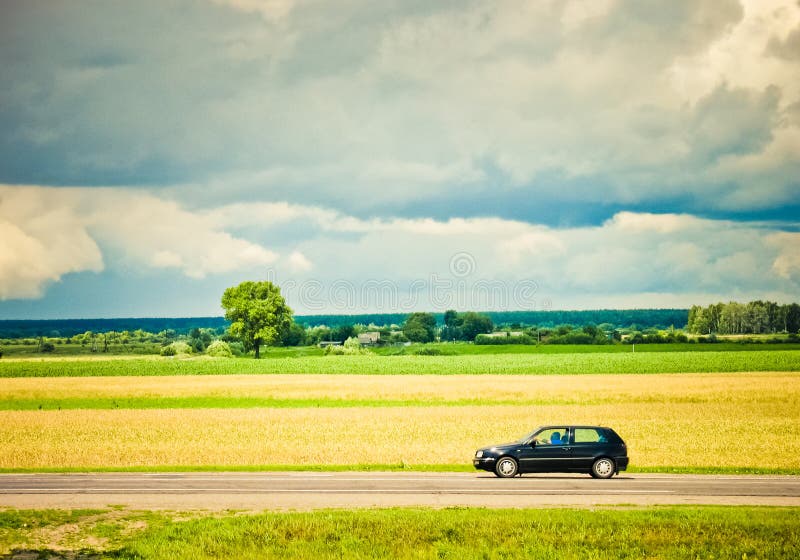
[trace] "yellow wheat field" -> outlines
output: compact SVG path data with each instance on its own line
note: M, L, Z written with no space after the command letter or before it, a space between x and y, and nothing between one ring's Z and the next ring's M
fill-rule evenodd
M396 376L374 375L257 375L112 377L12 378L0 380L0 400L23 399L216 397L225 398L252 397L283 399L308 399L456 401L460 400L524 402L626 403L637 402L653 402L764 403L770 406L790 406L800 400L800 373L769 373L622 375L573 375L551 376L503 375L412 375Z
M65 467L116 467L178 465L351 464L375 463L388 464L468 464L477 446L512 440L540 424L566 422L612 425L628 442L632 465L656 466L800 468L800 402L796 399L769 407L760 402L689 402L586 405L389 407L380 408L219 409L12 411L0 412L0 468Z

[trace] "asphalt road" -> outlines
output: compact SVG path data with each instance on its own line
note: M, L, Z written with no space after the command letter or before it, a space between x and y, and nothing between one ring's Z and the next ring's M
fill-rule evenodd
M526 475L509 480L482 473L269 472L265 473L108 473L86 474L0 474L0 505L21 508L87 508L123 505L137 509L237 509L242 510L417 506L439 507L452 506L517 507L678 504L769 505L800 506L800 476L743 476L622 474L610 480L596 480L584 475Z

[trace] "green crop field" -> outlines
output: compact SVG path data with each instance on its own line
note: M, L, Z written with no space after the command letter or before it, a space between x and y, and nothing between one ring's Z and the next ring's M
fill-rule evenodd
M544 375L613 373L667 373L765 371L800 371L800 350L771 350L752 352L688 352L525 354L496 354L441 356L418 356L414 355L384 356L376 355L289 357L256 360L248 359L135 357L115 358L94 357L78 358L0 359L0 377L119 376L307 373L316 374L532 374Z
M800 343L789 342L769 343L765 336L760 342L757 335L743 341L729 340L720 337L716 343L650 343L634 345L617 343L602 345L549 344L533 345L506 344L494 345L479 345L467 342L414 344L407 346L383 346L372 348L371 353L387 356L413 355L419 352L430 352L445 355L524 354L630 353L634 351L638 353L653 352L657 353L674 352L741 352L787 350L800 350ZM36 344L20 344L13 340L0 342L5 356L9 358L76 357L133 356L159 355L163 345L156 343L109 344L104 351L102 345L93 350L92 345L70 344L57 344L52 354L41 354ZM262 350L265 359L323 356L324 349L314 346L295 346L291 347L272 347Z

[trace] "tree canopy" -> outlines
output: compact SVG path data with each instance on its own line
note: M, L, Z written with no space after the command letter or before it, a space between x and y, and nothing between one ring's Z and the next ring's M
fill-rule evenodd
M408 340L415 342L431 342L435 340L436 336L436 318L432 313L420 312L416 312L410 314L406 320L403 331Z
M717 333L722 334L751 334L785 332L796 333L800 330L800 305L794 303L785 305L781 305L774 302L758 300L747 303L732 302L712 304L707 307L693 306L689 311L687 329L691 332L701 334Z
M464 340L474 340L476 336L480 334L491 333L494 328L493 322L487 315L474 312L466 312L458 315L461 322L460 328L462 336Z
M222 297L222 306L225 310L225 318L231 322L230 333L241 340L246 350L254 349L256 358L260 358L260 346L272 344L280 340L282 334L290 327L292 320L292 312L281 295L279 287L268 281L255 282L246 280L237 286L226 289Z

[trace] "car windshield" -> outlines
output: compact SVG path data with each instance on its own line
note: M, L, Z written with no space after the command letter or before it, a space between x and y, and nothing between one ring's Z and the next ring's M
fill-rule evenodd
M530 432L518 440L517 441L516 443L523 443L532 439L533 437L541 428L536 428L536 429Z

